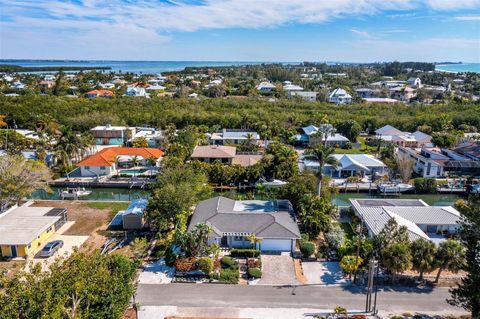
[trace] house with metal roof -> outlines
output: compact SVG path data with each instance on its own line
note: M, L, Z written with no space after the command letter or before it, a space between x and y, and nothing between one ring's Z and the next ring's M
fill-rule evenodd
M330 103L343 104L350 104L352 101L352 96L343 89L342 88L338 88L329 93L328 99Z
M216 197L199 202L196 207L189 225L188 230L193 230L197 224L207 224L213 229L209 239L209 244L218 243L221 247L238 248L252 248L252 244L245 237L253 234L262 239L262 241L256 244L256 248L262 251L295 252L296 242L300 237L300 232L293 211L291 203L287 200L273 200L269 201L249 200L237 201L223 197Z
M384 228L390 219L395 219L400 226L405 226L408 231L409 239L412 241L422 238L436 242L443 240L445 235L456 233L460 219L460 213L454 208L450 206L430 206L420 199L350 199L354 212L362 221L371 237L377 236Z
M337 161L339 165L334 166L327 164L324 167L324 174L332 177L333 178L346 178L350 176L361 176L374 175L376 174L381 175L385 173L386 165L381 161L377 159L372 155L366 154L334 154L332 155ZM299 166L301 170L305 169L317 172L319 168L319 162L304 157L300 160L300 164Z
M261 139L258 133L254 131L246 129L225 129L224 127L221 131L211 134L210 139L211 144L218 145L240 144L245 142L250 141L250 143L255 144Z
M15 205L0 215L0 256L9 257L28 257L33 255L37 249L61 227L67 220L67 208L19 206Z
M324 143L325 138L319 134L321 128L314 125L311 125L301 128L301 133L294 136L296 143L305 146L321 143ZM340 147L344 147L348 143L350 143L349 139L342 135L337 133L327 136L326 141L327 146ZM320 124L325 125L331 126L330 124Z

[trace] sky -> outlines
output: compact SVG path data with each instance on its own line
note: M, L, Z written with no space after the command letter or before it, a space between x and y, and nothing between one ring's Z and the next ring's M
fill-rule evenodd
M383 61L451 61L480 62L480 0L249 0L151 0L147 1L119 0L31 0L0 0L0 59L50 59L176 61L273 61L291 62L314 61L370 62Z

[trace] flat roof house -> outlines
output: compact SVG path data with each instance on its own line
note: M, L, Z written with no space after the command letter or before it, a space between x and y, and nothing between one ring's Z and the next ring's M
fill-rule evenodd
M417 199L369 199L350 199L355 214L362 220L368 231L371 237L377 236L383 229L391 218L395 219L400 226L406 226L408 231L409 237L412 241L422 238L438 243L444 239L444 235L454 234L457 231L460 218L460 213L454 208L450 206L430 206L421 200Z
M33 255L37 249L61 227L67 220L67 209L63 208L19 206L13 206L5 212L0 215L0 255L6 257L29 257Z
M112 174L121 168L128 168L133 166L133 160L135 157L138 162L137 166L148 166L147 160L152 157L158 163L163 154L161 150L154 148L150 148L108 147L89 157L77 164L80 168L81 177L95 177Z
M237 201L223 197L216 197L199 202L196 207L188 228L189 232L198 224L204 223L212 227L213 231L210 236L209 240L209 244L216 243L223 247L236 248L251 248L252 244L244 237L253 234L262 239L256 248L262 251L294 252L296 247L296 242L300 237L300 232L294 216L292 206L288 200L281 200L263 201L253 200Z

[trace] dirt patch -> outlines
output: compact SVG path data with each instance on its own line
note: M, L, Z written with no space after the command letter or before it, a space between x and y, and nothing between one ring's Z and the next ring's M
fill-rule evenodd
M107 239L106 229L116 203L100 203L101 205L78 201L38 201L30 206L39 207L52 207L67 208L68 221L75 221L75 224L66 231L63 235L83 235L90 236L81 249L100 249Z
M295 276L298 282L299 280L300 284L306 284L307 282L307 280L303 273L303 271L300 259L294 259L295 272Z
M110 209L97 209L88 207L88 204L84 202L74 201L42 201L40 202L36 202L31 206L40 207L54 207L67 208L68 221L75 221L75 224L64 233L66 235L90 235L97 229L108 222L110 211Z
M125 312L122 318L123 319L137 319L137 314L135 309L133 308L128 308Z

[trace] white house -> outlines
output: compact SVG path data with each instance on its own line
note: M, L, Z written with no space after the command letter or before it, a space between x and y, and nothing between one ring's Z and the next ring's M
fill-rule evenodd
M345 91L345 90L341 88L338 88L334 90L329 94L329 102L339 104L348 104L352 102L352 96Z
M99 86L104 89L113 89L115 88L115 84L111 83L99 83Z
M325 175L329 175L333 178L346 178L350 176L372 176L377 174L381 175L385 173L386 166L383 162L368 154L334 154L333 157L337 160L338 164L336 167L329 165L325 165L323 170ZM301 160L299 166L301 170L305 169L310 170L315 172L319 170L319 163L309 159L304 156Z
M256 87L258 91L263 92L271 92L271 91L276 89L276 86L271 83L267 81L264 81L259 84L258 83L257 87Z
M125 95L125 96L142 97L146 97L150 95L146 92L145 88L139 87L128 87L126 92Z
M412 87L419 88L423 87L422 86L421 79L417 77L417 78L412 77L407 80L407 84Z
M315 102L317 97L318 92L308 91L290 91L289 90L288 95L291 98L297 96L302 98L303 100L311 102Z
M305 90L301 87L297 85L291 84L292 83L288 84L285 84L283 87L284 90L289 93L289 92L296 91L301 91Z

